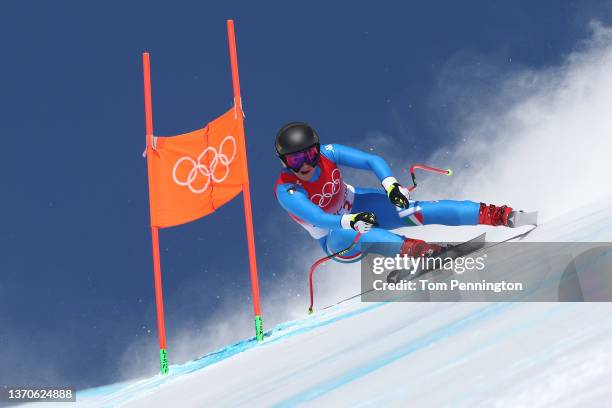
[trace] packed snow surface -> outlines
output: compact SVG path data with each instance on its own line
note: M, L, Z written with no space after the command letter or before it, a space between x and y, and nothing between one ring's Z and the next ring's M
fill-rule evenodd
M262 345L249 338L187 363L171 366L168 374L77 392L77 406L89 407L110 406L146 407L161 406L201 407L206 406L392 406L602 406L612 398L612 305L605 303L363 303L357 298L276 327L268 332ZM609 242L612 237L612 208L605 201L548 221L523 240L568 242L572 241ZM474 228L453 229L454 239L470 238L480 230ZM507 229L487 229L489 239L502 239ZM423 237L435 238L440 228L425 228L419 232Z

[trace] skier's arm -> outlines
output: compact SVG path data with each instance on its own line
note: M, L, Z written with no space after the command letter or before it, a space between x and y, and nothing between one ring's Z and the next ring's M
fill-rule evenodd
M390 168L384 159L376 155L368 153L342 145L336 144L323 146L324 154L337 164L365 170L370 170L376 174L385 190L391 202L395 205L399 207L407 208L409 204L408 200L409 194L408 190L400 185L396 178L393 176Z
M378 178L381 182L385 179L392 176L392 172L389 166L385 160L379 156L346 146L338 144L322 145L322 152L325 155L337 164L365 170L370 170L375 173Z
M310 201L302 188L298 186L290 184L279 184L276 190L278 200L281 206L292 215L310 224L323 228L331 229L341 227L341 216L326 213L319 207Z
M298 186L290 184L279 184L276 191L278 200L282 207L291 214L302 220L318 227L329 229L339 228L350 229L363 233L367 233L373 226L377 225L375 214L362 212L354 214L346 214L341 216L325 213L322 209L311 202L302 188Z

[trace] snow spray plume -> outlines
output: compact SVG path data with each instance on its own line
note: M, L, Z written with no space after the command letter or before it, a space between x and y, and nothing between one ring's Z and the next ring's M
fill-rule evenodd
M591 22L592 37L567 57L563 65L538 71L525 69L502 81L495 97L482 97L471 95L469 89L464 89L465 95L481 102L470 111L460 113L451 132L455 137L454 142L437 150L426 162L454 168L455 178L441 180L429 176L424 182L428 186L419 192L420 196L427 194L428 198L448 197L495 203L507 203L517 208L540 211L543 221L572 211L612 192L612 184L609 179L612 150L612 117L610 111L612 97L612 29Z
M195 359L233 343L253 337L252 307L248 295L242 296L229 292L220 294L221 302L213 311L209 312L194 306L198 312L189 317L183 316L178 329L174 329L168 339L168 351L174 365L179 364ZM281 323L305 317L308 304L308 284L307 267L319 254L314 246L310 251L303 251L313 243L309 242L301 248L288 248L296 255L287 260L286 270L278 274L278 278L271 284L262 285L262 309L264 313L265 324L268 330ZM328 305L343 297L347 297L358 292L360 285L358 264L333 265L323 267L316 282L317 298L321 305ZM152 376L159 373L159 363L152 357L157 354L156 344L153 337L149 336L133 342L122 353L119 364L122 368L118 381ZM199 285L196 281L189 285Z

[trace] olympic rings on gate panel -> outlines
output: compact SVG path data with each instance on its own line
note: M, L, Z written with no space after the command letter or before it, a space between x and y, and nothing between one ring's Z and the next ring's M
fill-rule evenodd
M230 170L229 166L235 158L237 148L236 141L233 136L229 135L223 139L218 150L211 146L207 147L198 157L196 160L188 156L181 157L175 164L172 173L174 182L179 185L188 187L194 194L200 194L206 191L210 185L212 180L216 183L220 183L226 180L229 175ZM177 171L181 163L188 163L192 166L186 178L181 181L177 175ZM200 188L196 188L193 183L198 177L199 174L206 178L204 186ZM233 144L232 155L225 154L224 147L226 142ZM219 177L214 173L219 165L224 167L224 171L223 176ZM202 161L210 152L214 156L208 165Z

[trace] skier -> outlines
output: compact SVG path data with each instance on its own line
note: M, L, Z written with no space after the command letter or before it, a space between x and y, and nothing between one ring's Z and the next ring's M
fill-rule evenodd
M505 205L499 206L469 201L442 200L438 201L410 201L409 192L393 177L390 167L381 157L339 144L320 145L319 136L313 128L302 122L291 122L282 127L276 137L276 151L285 168L281 173L276 183L275 194L281 206L316 239L328 254L338 252L350 246L358 232L362 233L360 243L385 243L383 255L431 256L443 250L442 246L402 236L388 230L415 225L438 224L453 226L479 224L512 227L535 223L535 213L516 211ZM338 165L373 171L380 181L383 189L354 187L344 182ZM349 259L359 256L361 245L357 245L342 256Z

